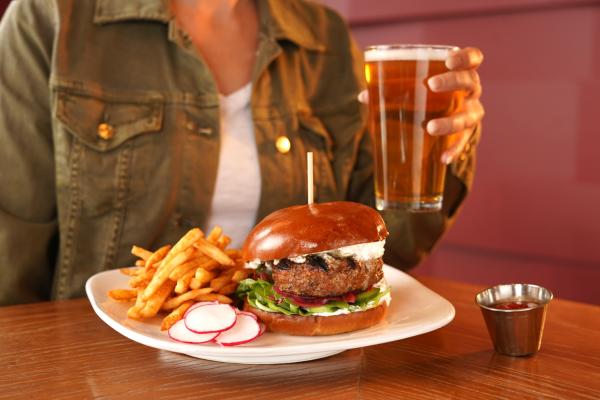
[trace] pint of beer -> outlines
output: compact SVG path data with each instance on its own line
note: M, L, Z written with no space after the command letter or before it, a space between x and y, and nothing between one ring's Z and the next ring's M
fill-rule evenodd
M445 61L450 51L458 48L448 46L400 45L371 46L365 50L365 69L369 98L369 125L374 145L376 207L380 210L389 209L402 209L412 211L433 211L441 209L446 167L441 160L442 153L448 149L453 138L448 136L430 136L425 129L429 120L448 116L461 107L463 93L459 91L453 92L435 93L428 89L427 81L431 76L446 72Z

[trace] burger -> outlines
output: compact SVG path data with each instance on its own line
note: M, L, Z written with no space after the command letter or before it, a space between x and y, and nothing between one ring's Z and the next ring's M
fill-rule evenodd
M254 277L240 282L236 293L244 303L244 309L255 314L267 326L267 330L294 335L330 335L372 327L384 319L391 296L383 275L383 256L385 240L388 233L382 218L374 209L358 203L348 202L330 202L289 207L277 211L267 216L251 231L244 244L242 254L247 267L255 269Z

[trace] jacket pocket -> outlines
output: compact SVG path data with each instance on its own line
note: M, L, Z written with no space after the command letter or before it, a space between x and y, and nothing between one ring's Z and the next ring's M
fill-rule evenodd
M164 107L164 100L157 94L137 97L109 94L105 94L101 97L67 91L58 91L56 116L74 136L87 146L96 151L102 152L114 150L127 141L137 136L159 131L162 126Z
M152 161L160 160L163 121L165 104L161 95L154 93L138 94L67 88L59 87L56 91L56 102L55 115L60 124L55 138L56 152L60 155L57 161L57 191L66 194L70 205L77 200L81 218L96 218L111 213L116 210L124 210L131 192L137 192L152 172Z
M323 151L328 160L333 160L333 149L334 143L331 136L319 118L308 112L302 111L298 113L298 118L301 134L303 134L305 140L308 140Z

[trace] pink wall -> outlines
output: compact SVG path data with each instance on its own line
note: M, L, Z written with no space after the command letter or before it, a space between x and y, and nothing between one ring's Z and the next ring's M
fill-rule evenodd
M561 297L600 304L600 126L597 122L600 114L600 1L520 0L387 1L331 0L323 2L337 9L348 19L359 45L400 42L452 44L478 46L485 52L485 62L480 72L484 86L483 100L487 113L484 123L484 135L479 150L478 168L474 190L468 199L459 220L428 260L416 269L417 273L485 284L513 281L527 281L546 285Z
M0 0L0 18L1 18L7 6L10 1L11 0Z

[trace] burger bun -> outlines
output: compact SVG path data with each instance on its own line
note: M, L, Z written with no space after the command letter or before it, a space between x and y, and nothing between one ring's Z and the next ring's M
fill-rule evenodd
M310 315L306 316L296 315L287 315L275 312L268 312L260 310L251 306L245 300L244 305L244 310L255 314L266 326L268 331L299 336L319 336L332 335L364 329L368 328L377 324L383 320L387 313L388 306L385 301L376 307L363 311L327 316Z
M383 220L377 211L370 207L359 203L343 201L320 203L288 207L271 213L255 226L246 239L243 247L242 256L246 262L255 261L266 261L294 257L336 249L347 246L384 240L389 235Z

